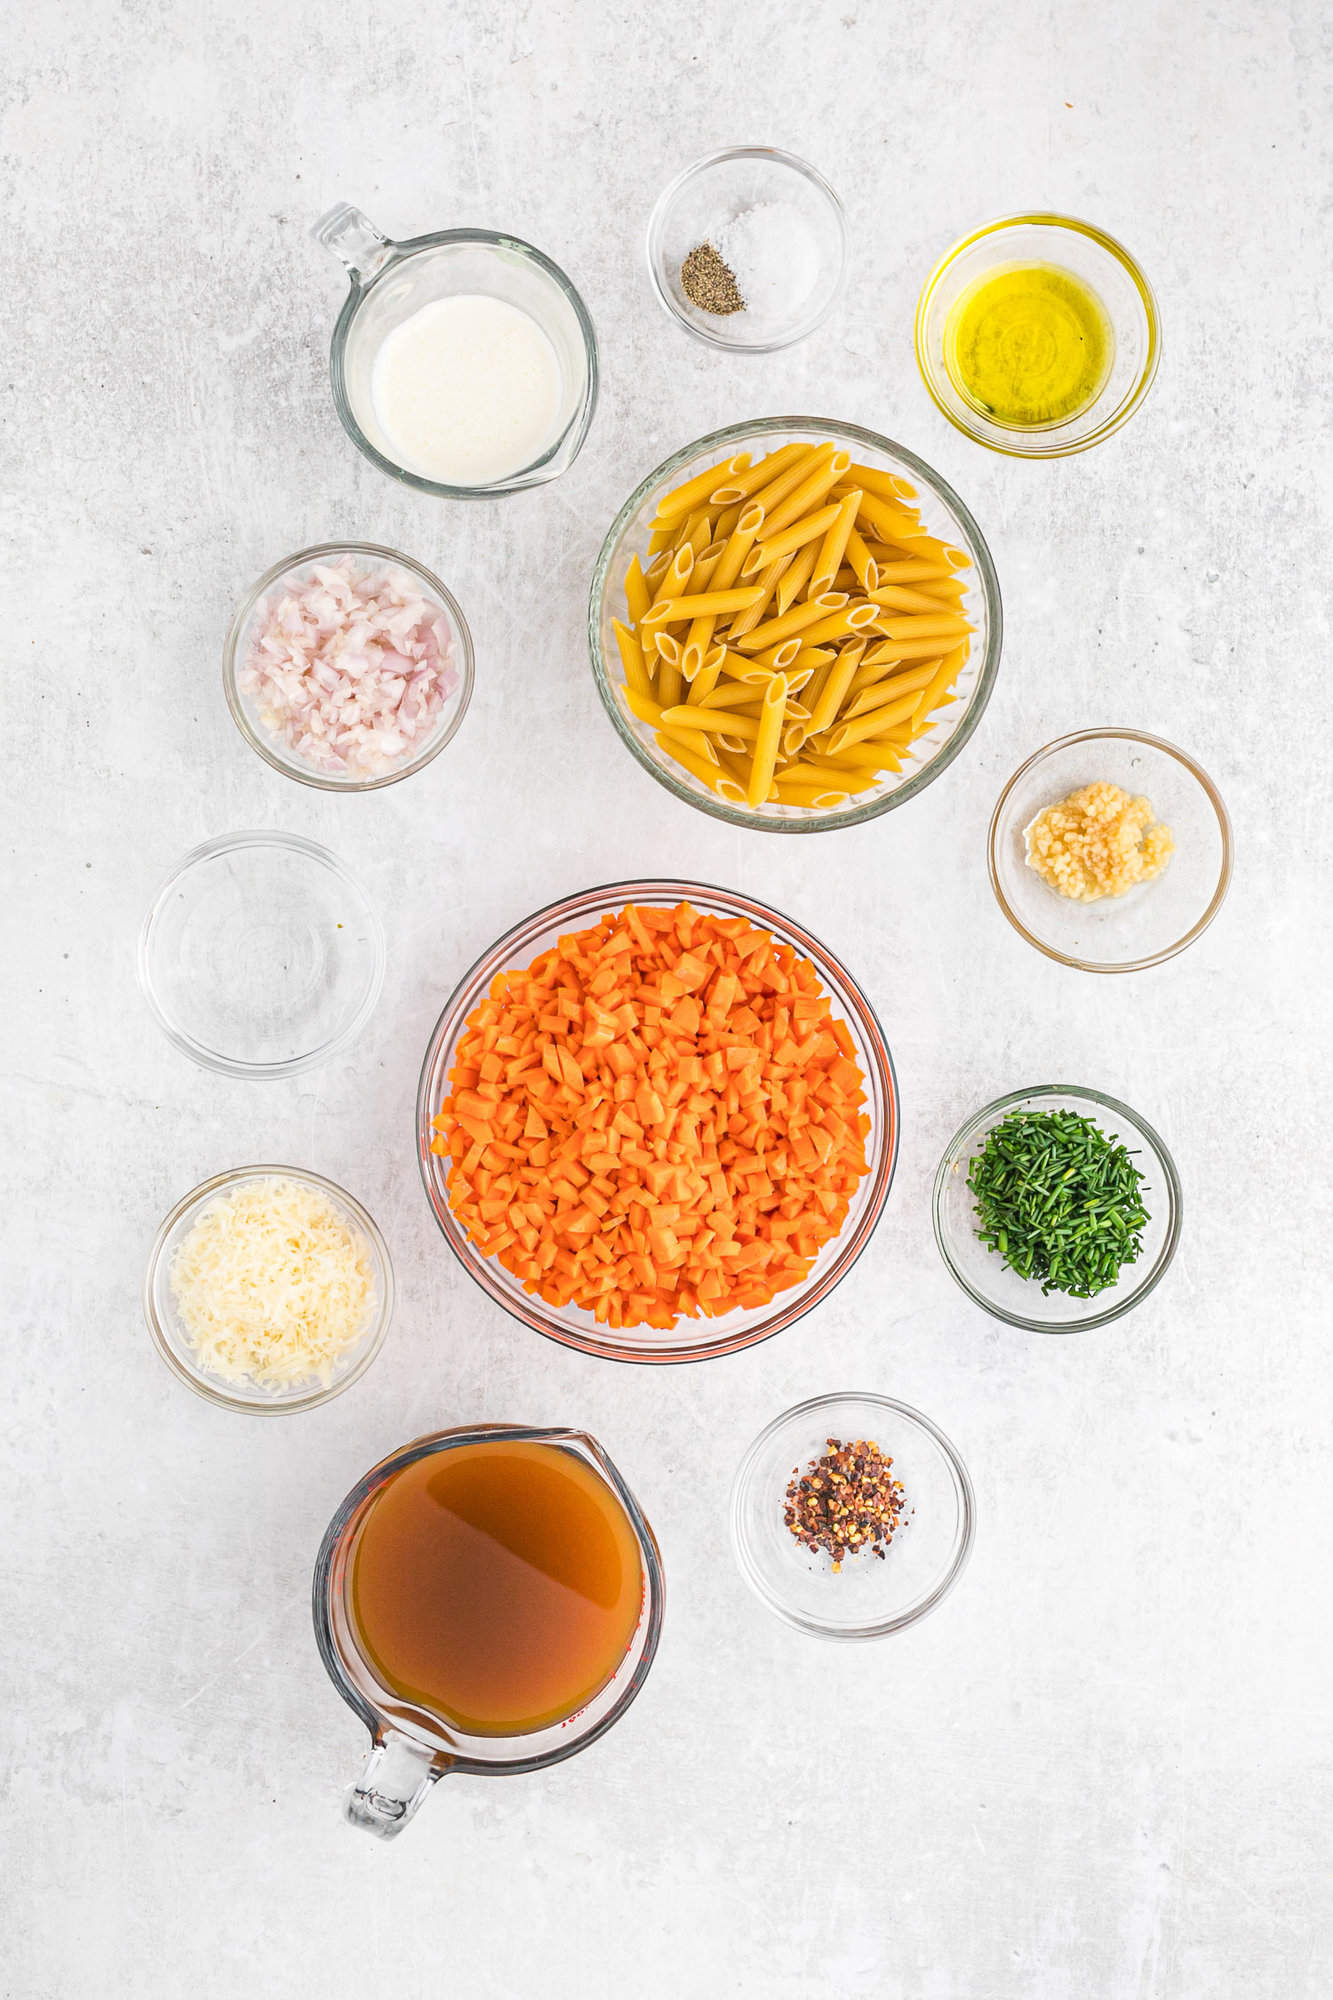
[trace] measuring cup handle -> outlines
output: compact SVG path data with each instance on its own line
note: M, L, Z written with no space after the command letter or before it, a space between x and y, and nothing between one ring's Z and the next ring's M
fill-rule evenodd
M351 1823L387 1840L398 1834L419 1807L432 1786L449 1766L436 1755L397 1732L388 1731L374 1743L359 1780L347 1797L344 1816Z
M337 256L355 282L364 282L375 276L393 256L393 244L352 204L340 203L321 217L312 230L313 237Z

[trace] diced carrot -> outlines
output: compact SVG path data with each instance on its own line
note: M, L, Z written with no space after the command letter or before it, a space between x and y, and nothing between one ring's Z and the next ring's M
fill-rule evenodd
M527 1291L555 1306L578 1304L607 1326L671 1328L678 1318L766 1305L780 1292L804 1281L824 1245L839 1232L866 1164L870 1124L853 1035L831 1012L815 966L742 919L716 919L683 905L626 906L540 955L526 969L498 975L460 1040L447 1098L432 1121L431 1150L450 1160L448 1193L461 1225L483 1254L499 1256Z

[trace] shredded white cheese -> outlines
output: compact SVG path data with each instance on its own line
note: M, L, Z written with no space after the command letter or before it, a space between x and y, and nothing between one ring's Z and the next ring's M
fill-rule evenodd
M172 1257L168 1279L185 1335L201 1368L225 1381L247 1380L271 1390L310 1382L327 1386L342 1362L368 1331L374 1304L375 1283L370 1244L321 1190L298 1181L275 1176L237 1186L207 1203Z

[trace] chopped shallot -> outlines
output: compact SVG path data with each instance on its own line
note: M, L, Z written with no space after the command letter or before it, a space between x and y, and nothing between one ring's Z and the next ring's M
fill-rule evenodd
M391 565L358 573L353 557L343 557L280 583L256 608L248 649L238 674L238 685L264 729L315 771L354 780L380 777L417 754L437 726L458 683L448 616L408 571Z

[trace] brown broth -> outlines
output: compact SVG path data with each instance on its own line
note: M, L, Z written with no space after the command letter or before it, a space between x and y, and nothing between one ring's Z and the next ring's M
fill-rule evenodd
M358 1531L351 1566L349 1606L360 1650L386 1689L475 1735L517 1735L563 1720L585 1704L610 1680L629 1648L643 1605L642 1565L635 1533L616 1494L583 1459L555 1445L499 1439L429 1453L392 1476L373 1499Z

